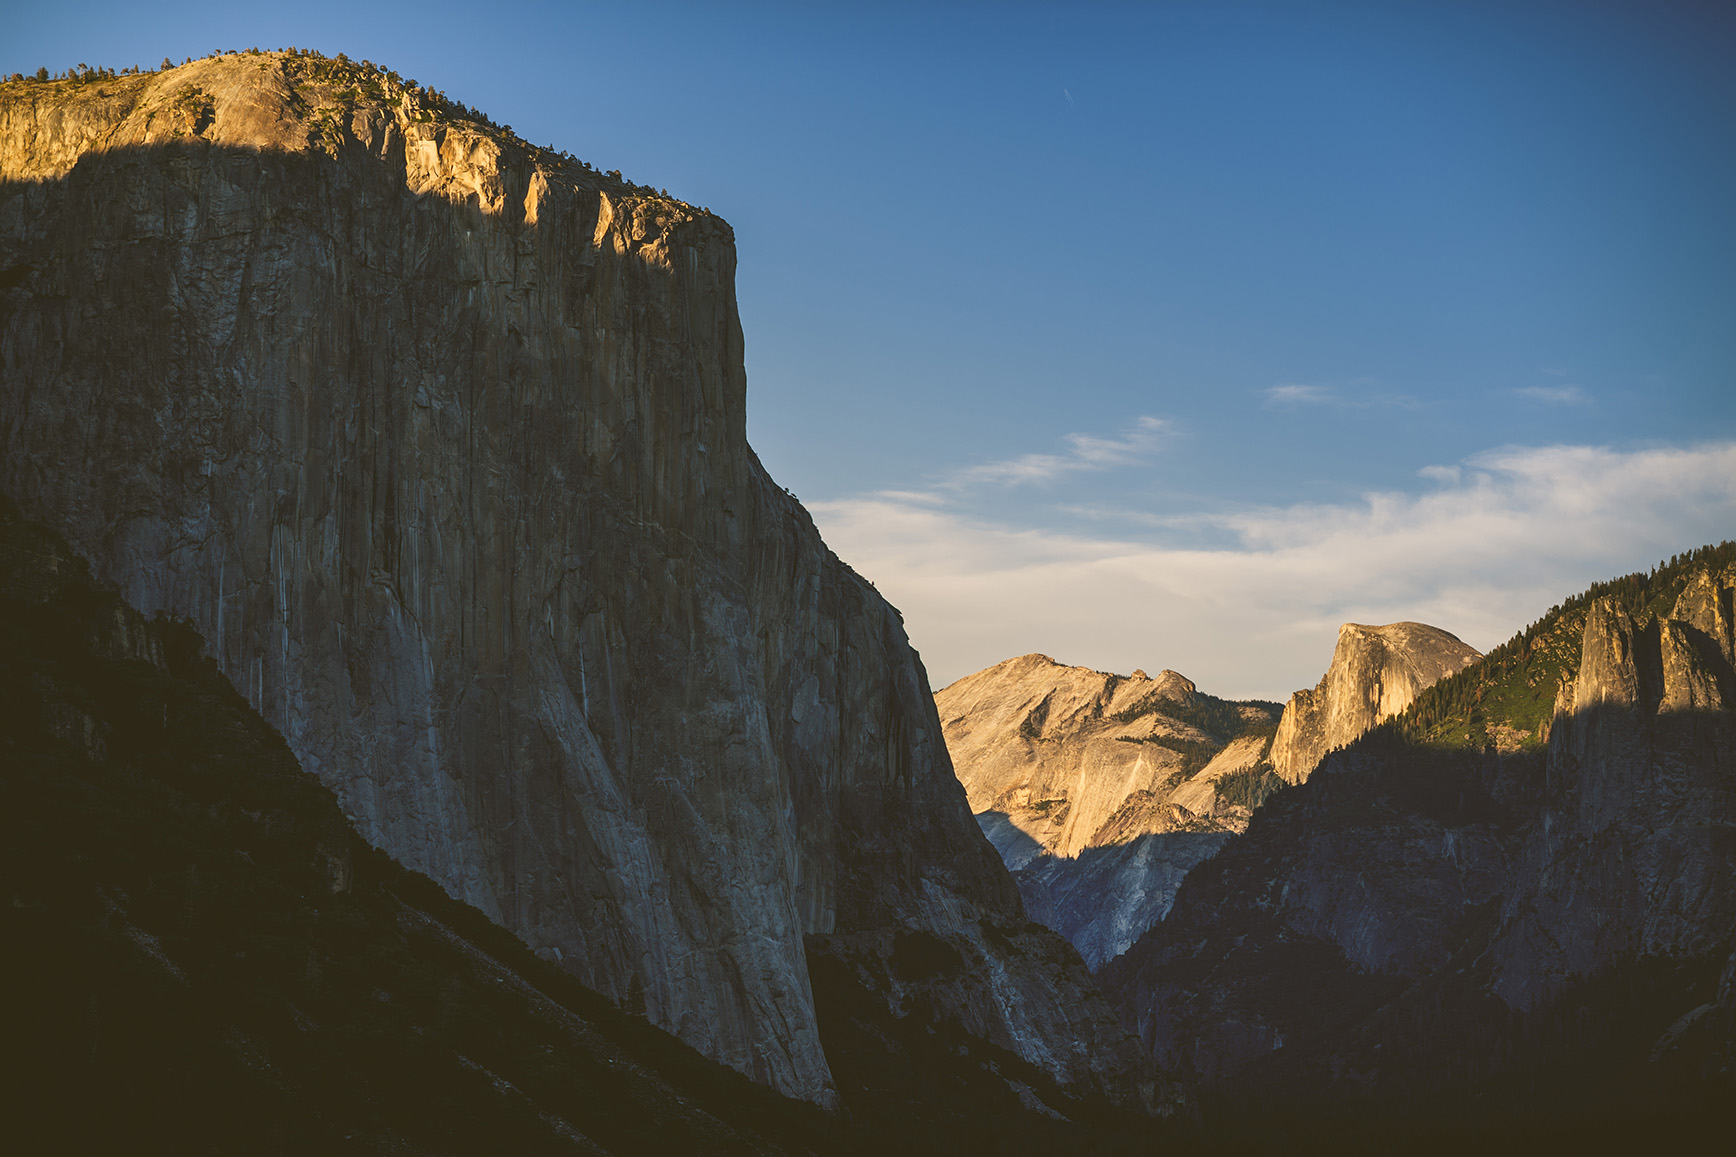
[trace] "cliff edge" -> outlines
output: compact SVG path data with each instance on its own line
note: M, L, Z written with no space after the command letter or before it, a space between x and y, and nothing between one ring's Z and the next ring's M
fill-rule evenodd
M1122 1089L1129 1055L1112 1015L1065 944L1027 928L1016 889L971 819L942 742L925 675L894 609L825 548L804 510L768 478L745 440L745 388L732 230L717 217L523 141L430 91L372 66L301 53L235 53L152 74L0 86L0 489L61 534L142 613L185 617L204 635L221 670L327 786L364 837L516 933L542 956L711 1055L789 1094L829 1103L833 1085L816 1026L808 953L842 949L899 999L898 935L930 935L958 956L945 1013L1066 1082Z

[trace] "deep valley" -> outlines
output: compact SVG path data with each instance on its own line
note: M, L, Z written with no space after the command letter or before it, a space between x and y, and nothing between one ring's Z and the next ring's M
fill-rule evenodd
M1025 653L934 690L897 609L838 556L750 448L734 230L710 211L524 139L463 104L374 64L295 51L219 53L175 68L0 82L0 919L9 1069L0 1102L16 1152L515 1153L1348 1153L1647 1149L1728 1126L1736 1095L1736 543L1710 544L1574 594L1484 655L1439 625L1344 623L1318 684L1282 702L1222 699L1176 671L1111 673Z

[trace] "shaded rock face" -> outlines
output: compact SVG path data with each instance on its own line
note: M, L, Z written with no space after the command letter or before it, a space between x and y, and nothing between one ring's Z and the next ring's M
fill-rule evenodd
M30 997L7 1008L7 1049L31 1062L8 1073L5 1128L10 1152L99 1152L136 1148L142 1136L156 1152L328 1152L515 1153L856 1151L824 1115L698 1056L535 957L521 942L356 838L329 790L298 768L280 736L239 698L183 622L147 619L89 580L84 563L43 527L21 521L0 494L0 882L1 985Z
M1733 649L1716 616L1702 616L1701 607L1728 607L1736 574L1699 574L1668 614L1642 623L1613 598L1594 601L1585 620L1578 676L1560 699L1548 742L1548 795L1539 826L1520 846L1514 891L1502 908L1502 929L1494 944L1495 992L1514 1007L1533 1008L1551 998L1573 977L1589 975L1617 961L1643 955L1686 956L1712 950L1736 932L1736 711L1736 700L1719 689L1731 687Z
M1186 875L1213 855L1235 834L1226 830L1148 832L1122 842L1089 847L1073 858L1045 856L1016 875L1029 912L1072 942L1093 970L1128 949L1140 936L1166 916Z
M1327 752L1346 745L1379 722L1404 710L1423 689L1476 661L1480 653L1443 630L1420 623L1402 622L1382 626L1342 625L1329 669L1315 689L1296 692L1286 706L1272 745L1270 761L1276 774L1291 784L1304 782Z
M1284 1089L1298 1096L1414 1095L1520 1064L1527 1050L1553 1052L1535 1065L1559 1069L1596 1044L1610 1063L1646 1065L1647 1049L1669 1051L1689 1028L1663 1030L1708 1000L1736 933L1736 701L1730 694L1732 649L1723 631L1736 573L1707 571L1691 575L1678 596L1643 616L1613 597L1592 598L1557 626L1577 640L1577 666L1561 687L1546 749L1507 752L1488 739L1470 748L1414 743L1388 728L1329 756L1303 787L1280 793L1256 815L1247 833L1186 879L1168 918L1098 977L1155 1057L1226 1087ZM1485 689L1525 684L1528 671L1546 671L1550 648L1526 648L1537 664L1489 674ZM1617 1028L1644 1041L1616 1040Z
M1250 807L1224 792L1230 777L1257 778L1264 773L1272 714L1262 706L1229 704L1200 694L1192 682L1172 671L1124 676L1065 665L1036 654L1017 657L960 680L935 695L955 768L983 830L1017 878L1029 913L1066 935L1093 967L1122 951L1165 913L1183 876L1247 824Z
M831 1098L806 967L804 935L876 936L906 926L946 939L1033 994L1089 982L1077 960L1060 971L983 937L984 926L1024 922L1016 888L972 822L946 754L925 676L894 610L825 548L804 510L768 478L745 441L745 387L731 229L718 218L532 148L383 77L300 56L242 54L93 85L13 85L0 90L0 482L30 516L58 528L135 607L191 619L232 681L328 786L366 838L511 929L542 954L714 1056L791 1095ZM1067 1081L1107 1081L1118 1063L1119 1030L961 984L971 1024Z

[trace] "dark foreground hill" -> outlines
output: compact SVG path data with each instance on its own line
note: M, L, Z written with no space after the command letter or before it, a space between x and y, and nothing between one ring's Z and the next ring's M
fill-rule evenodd
M1040 1070L953 1029L940 1010L916 1006L897 1018L834 956L814 956L821 1029L844 1105L837 1115L780 1095L698 1052L591 990L422 875L405 869L355 835L329 790L300 769L284 743L218 672L192 628L166 619L148 621L96 584L62 541L0 501L0 1021L9 1071L0 1089L9 1152L328 1153L799 1153L1015 1151L1106 1145L1142 1124L1103 1105L1069 1100ZM945 945L911 940L896 947L912 971L944 980ZM1041 1099L1068 1108L1074 1123L1024 1105Z
M0 511L0 859L6 1012L8 1131L31 1151L93 1152L124 1143L193 1152L460 1151L735 1151L823 1149L830 1138L824 1114L785 1100L623 1012L533 955L509 934L355 837L328 789L299 769L283 742L220 676L190 627L144 618L85 579L83 566L55 537Z

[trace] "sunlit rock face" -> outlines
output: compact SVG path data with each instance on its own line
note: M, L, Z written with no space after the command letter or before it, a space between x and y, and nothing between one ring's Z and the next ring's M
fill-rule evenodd
M974 1030L1071 1081L1109 1082L1125 1040L1100 1000L1057 1011L1060 994L1095 989L1064 945L985 937L985 926L1024 927L1018 891L973 823L949 762L924 674L894 609L825 548L803 508L768 478L745 440L745 381L730 226L710 214L524 144L378 72L282 54L236 54L138 78L0 89L0 484L29 515L57 527L134 606L192 619L232 681L337 795L363 835L579 974L713 1056L798 1097L830 1100L830 1072L817 1035L803 936L877 936L912 928L947 940L973 965L951 995Z
M1736 975L1731 939L1736 913L1736 652L1730 628L1736 569L1706 569L1662 578L1628 602L1606 594L1571 602L1536 631L1469 670L1462 696L1442 703L1424 742L1380 731L1327 756L1304 785L1275 794L1242 836L1188 876L1167 919L1097 975L1155 1058L1215 1082L1258 1081L1296 1096L1436 1095L1441 1087L1470 1092L1472 1076L1494 1082L1503 1065L1570 1066L1596 1047L1600 1065L1648 1065L1700 1035L1692 1055L1736 1057L1736 985L1717 979ZM1495 741L1530 726L1529 702L1554 698L1537 743L1522 747Z
M1242 784L1263 775L1272 719L1267 708L1214 701L1177 672L1124 676L1060 664L1045 655L1020 656L957 681L936 695L946 742L978 822L1019 880L1029 912L1066 935L1093 967L1122 951L1165 914L1185 874L1247 824L1251 799L1226 790L1239 774Z
M1326 753L1347 744L1379 722L1405 709L1421 690L1474 662L1480 653L1447 632L1423 623L1403 622L1382 626L1342 625L1329 669L1315 689L1295 692L1287 705L1272 745L1271 762L1275 773L1291 784L1304 782Z

